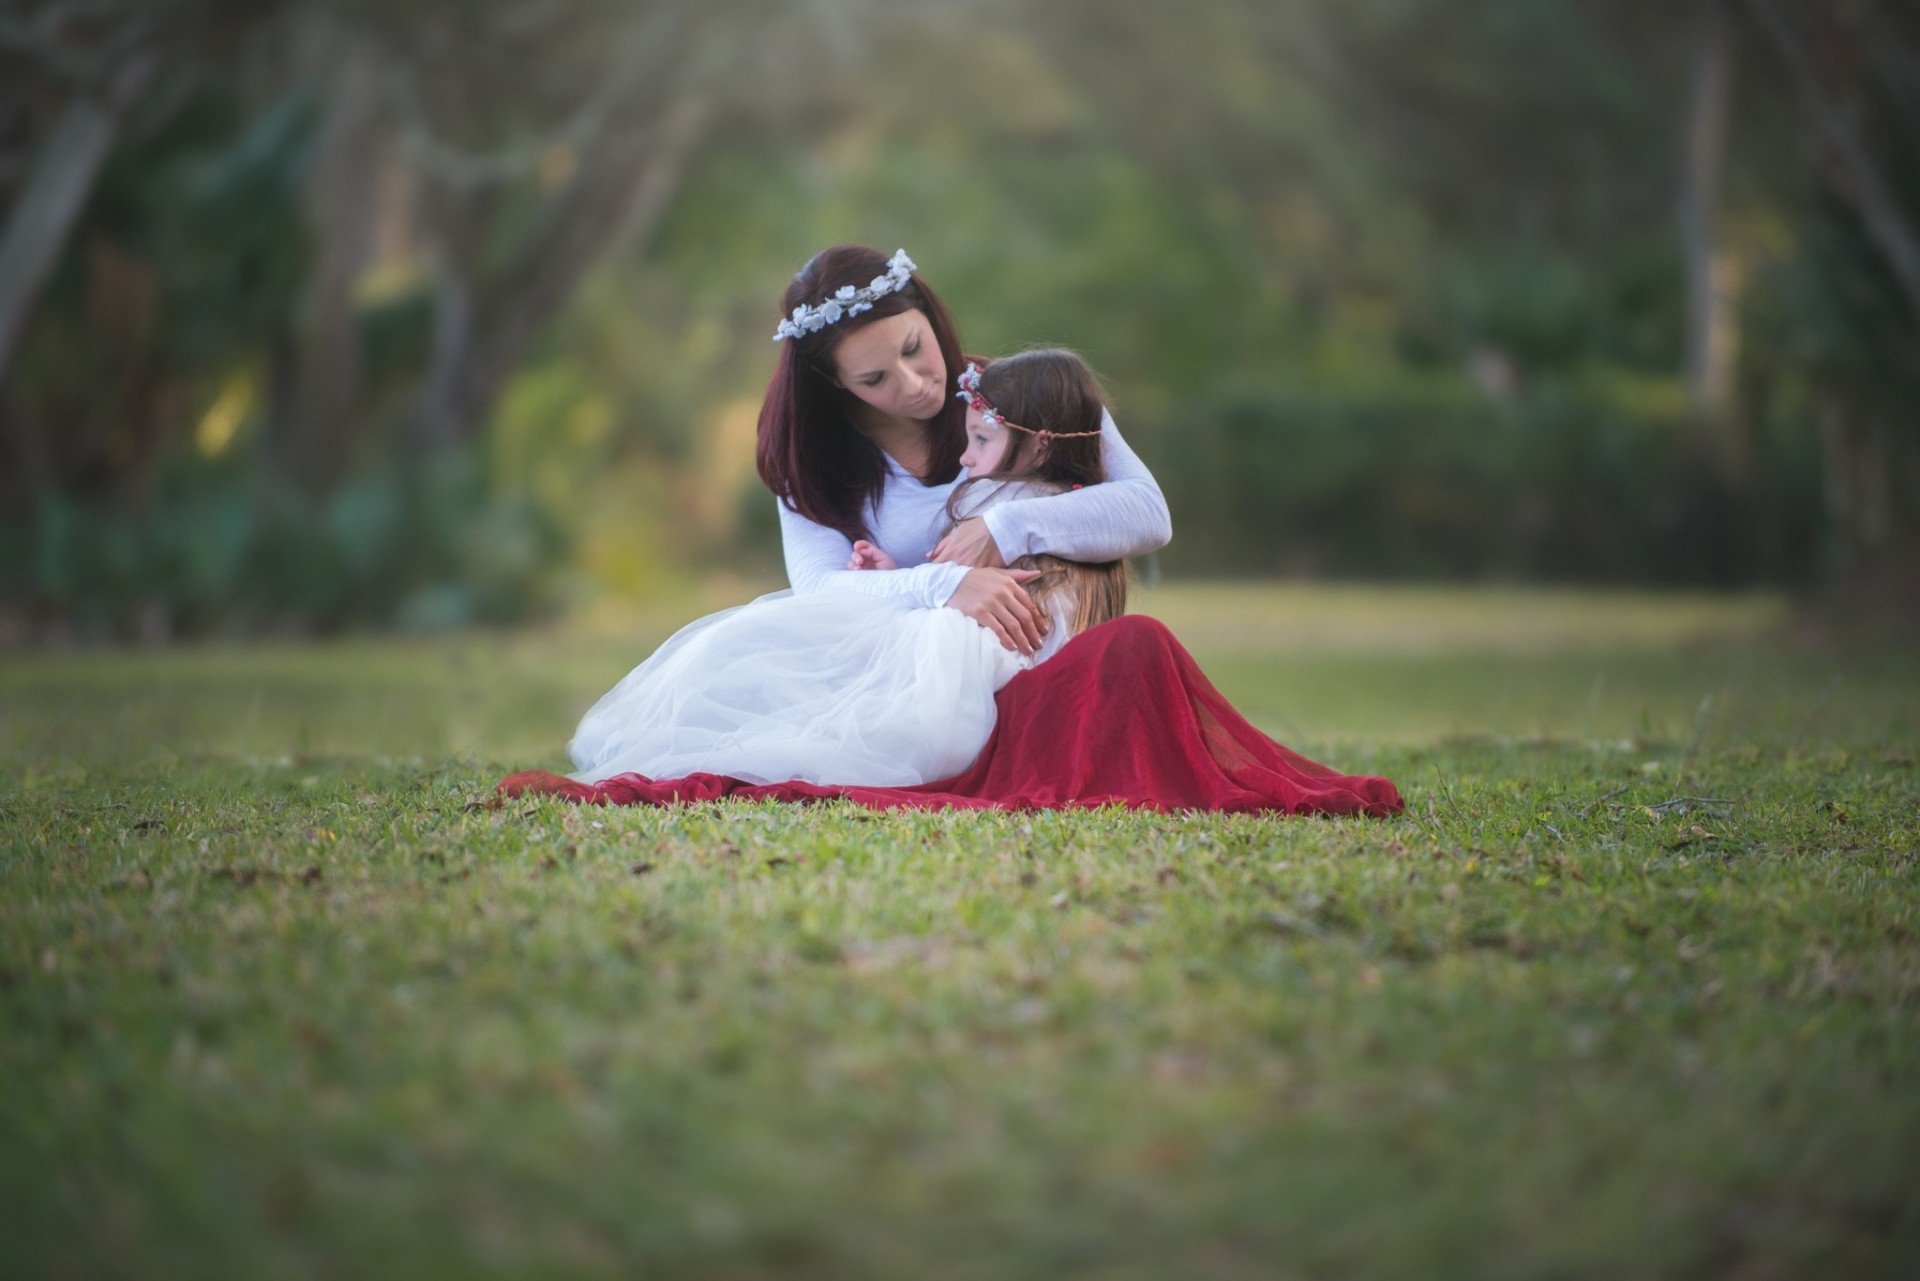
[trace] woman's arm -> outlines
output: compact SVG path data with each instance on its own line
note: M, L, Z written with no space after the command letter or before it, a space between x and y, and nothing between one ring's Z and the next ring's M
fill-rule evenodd
M1102 414L1102 455L1108 479L1104 483L1056 495L1000 502L984 514L972 540L967 540L963 525L934 549L933 561L982 564L1003 563L1031 554L1047 554L1080 561L1107 561L1147 554L1164 546L1171 538L1171 518L1163 494L1148 468L1122 439L1110 414ZM984 528L999 556L984 555L977 535Z

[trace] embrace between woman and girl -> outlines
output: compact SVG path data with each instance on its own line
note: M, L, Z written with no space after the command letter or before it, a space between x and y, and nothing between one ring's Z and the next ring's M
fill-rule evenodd
M1171 533L1166 503L1152 475L1120 437L1094 373L1071 351L1042 349L990 361L964 357L952 316L907 256L841 245L814 256L788 286L776 335L781 351L758 422L758 471L778 500L790 589L699 620L678 632L588 711L568 749L578 772L569 779L535 770L506 778L499 788L600 803L662 803L736 796L802 801L838 797L875 807L1043 808L1121 804L1139 809L1391 814L1402 804L1389 780L1339 774L1271 741L1230 708L1163 624L1125 611L1125 560L1163 547Z

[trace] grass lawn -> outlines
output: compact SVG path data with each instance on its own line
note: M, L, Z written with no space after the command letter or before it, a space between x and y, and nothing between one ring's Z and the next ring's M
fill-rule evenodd
M1882 1277L1920 1274L1920 662L1904 652L1829 654L1795 643L1776 599L1171 585L1141 595L1256 724L1338 767L1394 776L1410 804L1396 821L1074 814L898 814L751 805L608 811L544 802L475 808L508 769L552 766L584 705L701 604L536 634L0 657L0 1277L580 1275L758 1278Z

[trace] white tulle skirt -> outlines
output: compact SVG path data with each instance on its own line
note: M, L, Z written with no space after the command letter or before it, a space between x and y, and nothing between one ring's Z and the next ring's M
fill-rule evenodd
M939 780L961 772L983 748L995 721L994 695L1027 661L1002 647L990 632L956 610L913 607L888 598L833 592L796 596L784 591L699 620L674 635L587 712L568 748L580 781L590 783L630 772L661 780L705 771L755 782L801 781L848 785L899 786Z

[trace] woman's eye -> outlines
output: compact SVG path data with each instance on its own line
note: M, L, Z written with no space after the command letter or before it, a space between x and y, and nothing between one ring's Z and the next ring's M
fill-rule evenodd
M903 351L903 355L908 356L917 355L921 348L921 341L916 337Z
M884 374L877 374L862 380L862 384L869 387L873 387L878 386L883 379Z

